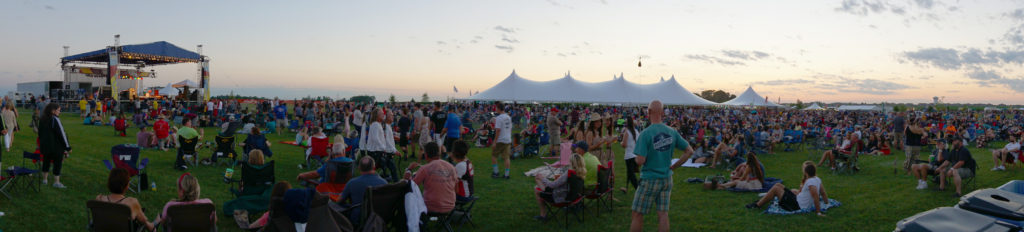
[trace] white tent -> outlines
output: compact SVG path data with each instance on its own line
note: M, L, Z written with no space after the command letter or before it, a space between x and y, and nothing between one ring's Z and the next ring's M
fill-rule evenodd
M837 108L837 110L842 111L882 111L883 109L882 107L875 105L842 105Z
M514 70L509 76L494 86L468 98L465 100L496 101L538 102L569 102L615 104L645 104L657 99L668 105L714 105L714 103L703 99L695 95L679 84L674 77L668 80L650 84L639 84L628 81L621 75L608 81L592 83L577 80L567 73L563 78L547 81L537 81L521 78Z
M192 87L193 88L198 86L199 85L190 80L187 79L182 81L171 85L172 87L176 88L180 88L186 86Z
M782 105L770 102L764 97L755 92L752 87L748 87L744 92L735 98L726 102L722 103L723 105L740 106L754 106L777 107L782 107Z
M817 103L813 103L812 105L803 109L804 110L824 110L824 108L820 107Z
M996 107L986 107L982 110L987 111L1000 111L1003 109Z
M174 96L178 95L180 91L172 86L171 84L167 84L167 86L159 90L159 93L162 95L170 96Z

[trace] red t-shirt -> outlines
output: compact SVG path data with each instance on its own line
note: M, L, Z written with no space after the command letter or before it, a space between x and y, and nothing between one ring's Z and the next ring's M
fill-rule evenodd
M163 139L169 136L169 125L166 121L161 119L161 120L156 121L153 126L154 131L156 135L159 139Z
M438 212L440 213L449 212L454 208L456 197L456 185L458 180L454 166L447 162L442 160L435 160L419 168L412 180L424 188L423 195L425 204L429 212Z

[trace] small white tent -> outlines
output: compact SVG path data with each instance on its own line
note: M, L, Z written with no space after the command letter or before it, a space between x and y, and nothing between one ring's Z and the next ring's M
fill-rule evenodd
M841 105L841 106L837 108L837 110L842 111L882 111L883 109L882 107L875 105Z
M160 89L159 93L163 95L170 96L174 96L178 95L180 91L172 86L173 85L169 84L167 86L161 89Z
M180 88L186 86L188 86L194 88L198 86L199 85L190 80L187 79L182 81L171 85L172 87L176 88Z
M767 101L766 98L760 95L753 90L752 87L748 87L745 91L735 98L726 102L722 103L723 105L738 106L753 106L776 107L783 107L781 105Z
M817 103L813 103L812 105L803 109L804 110L824 110L824 108L820 107Z

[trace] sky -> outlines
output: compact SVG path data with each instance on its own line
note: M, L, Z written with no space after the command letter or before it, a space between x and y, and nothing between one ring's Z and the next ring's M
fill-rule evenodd
M636 83L651 83L674 76L679 83L692 92L720 89L737 94L750 86L773 101L876 102L931 102L933 95L951 103L1024 104L1024 0L972 0L950 1L926 0L882 1L878 0L768 1L622 1L614 0L458 1L29 1L0 1L0 92L14 91L18 82L61 80L59 61L65 45L74 54L100 49L113 44L113 35L121 34L121 45L165 41L190 50L202 43L204 55L210 56L212 95L233 94L289 98L312 96L346 97L367 94L383 99L393 94L400 100L419 99L425 92L434 100L467 97L470 92L483 91L507 77L513 70L524 78L541 81L560 78L569 73L576 79L592 82L606 81L619 74ZM144 81L146 86L159 86L197 77L195 64L156 66L157 78Z

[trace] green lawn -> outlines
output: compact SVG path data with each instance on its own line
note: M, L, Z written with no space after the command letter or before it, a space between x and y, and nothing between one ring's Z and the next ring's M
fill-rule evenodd
M764 215L758 210L748 210L742 206L757 199L756 194L703 190L700 185L685 183L686 178L728 173L719 169L676 169L670 215L673 231L748 231L763 227L771 230L820 231L891 231L898 220L932 208L954 204L959 200L951 196L952 191L937 191L935 185L929 186L931 190L915 190L916 181L908 175L894 175L893 170L894 156L862 156L862 171L854 175L834 175L827 171L819 171L830 197L842 202L843 206L828 211L826 218L820 218L814 215L776 216ZM58 189L45 185L40 192L15 192L13 200L0 197L0 210L8 214L0 219L0 229L8 231L83 231L87 224L86 201L106 192L105 181L108 173L101 160L109 158L109 148L115 144L135 142L134 137L115 137L111 126L84 126L77 115L65 114L62 118L74 150L71 158L65 161L63 180L68 189ZM455 229L486 231L553 231L562 229L561 218L544 224L531 219L539 213L532 193L533 179L523 176L523 172L543 164L541 159L514 160L512 180L490 179L490 150L474 148L469 155L476 166L476 190L481 198L474 211L477 226L474 230L467 226ZM176 198L174 183L182 172L172 169L174 152L145 150L142 156L151 160L148 170L151 181L157 182L158 190L129 195L139 198L151 220L167 201ZM598 218L589 208L584 223L570 225L571 230L626 231L630 224L629 208L633 192L623 195L616 191L616 197L620 200L611 214L604 213ZM800 164L809 157L809 152L782 152L775 155L760 156L769 176L781 178L787 186L796 187L801 179ZM200 179L201 197L210 198L221 208L223 203L233 198L221 178L224 168L201 166L187 170ZM273 144L277 178L297 184L294 178L301 170L296 166L303 161L301 149L294 146ZM1005 172L991 172L992 161L987 150L971 149L979 165L977 187L982 188L996 187L1020 175L1016 169ZM34 150L35 134L29 129L29 114L18 118L23 131L17 134L12 152L4 154L3 166L21 165L20 150ZM626 182L621 157L621 149L617 149L616 181L620 187ZM230 218L221 217L218 225L222 231L240 231ZM657 223L653 213L645 218L645 229L653 231ZM294 135L268 136L274 142L291 139ZM207 140L211 140L216 130L206 128ZM202 156L207 156L212 152L203 149ZM137 129L130 129L128 134L133 135ZM902 152L897 151L895 157L902 157ZM813 154L815 162L821 154ZM398 167L406 167L407 161Z

